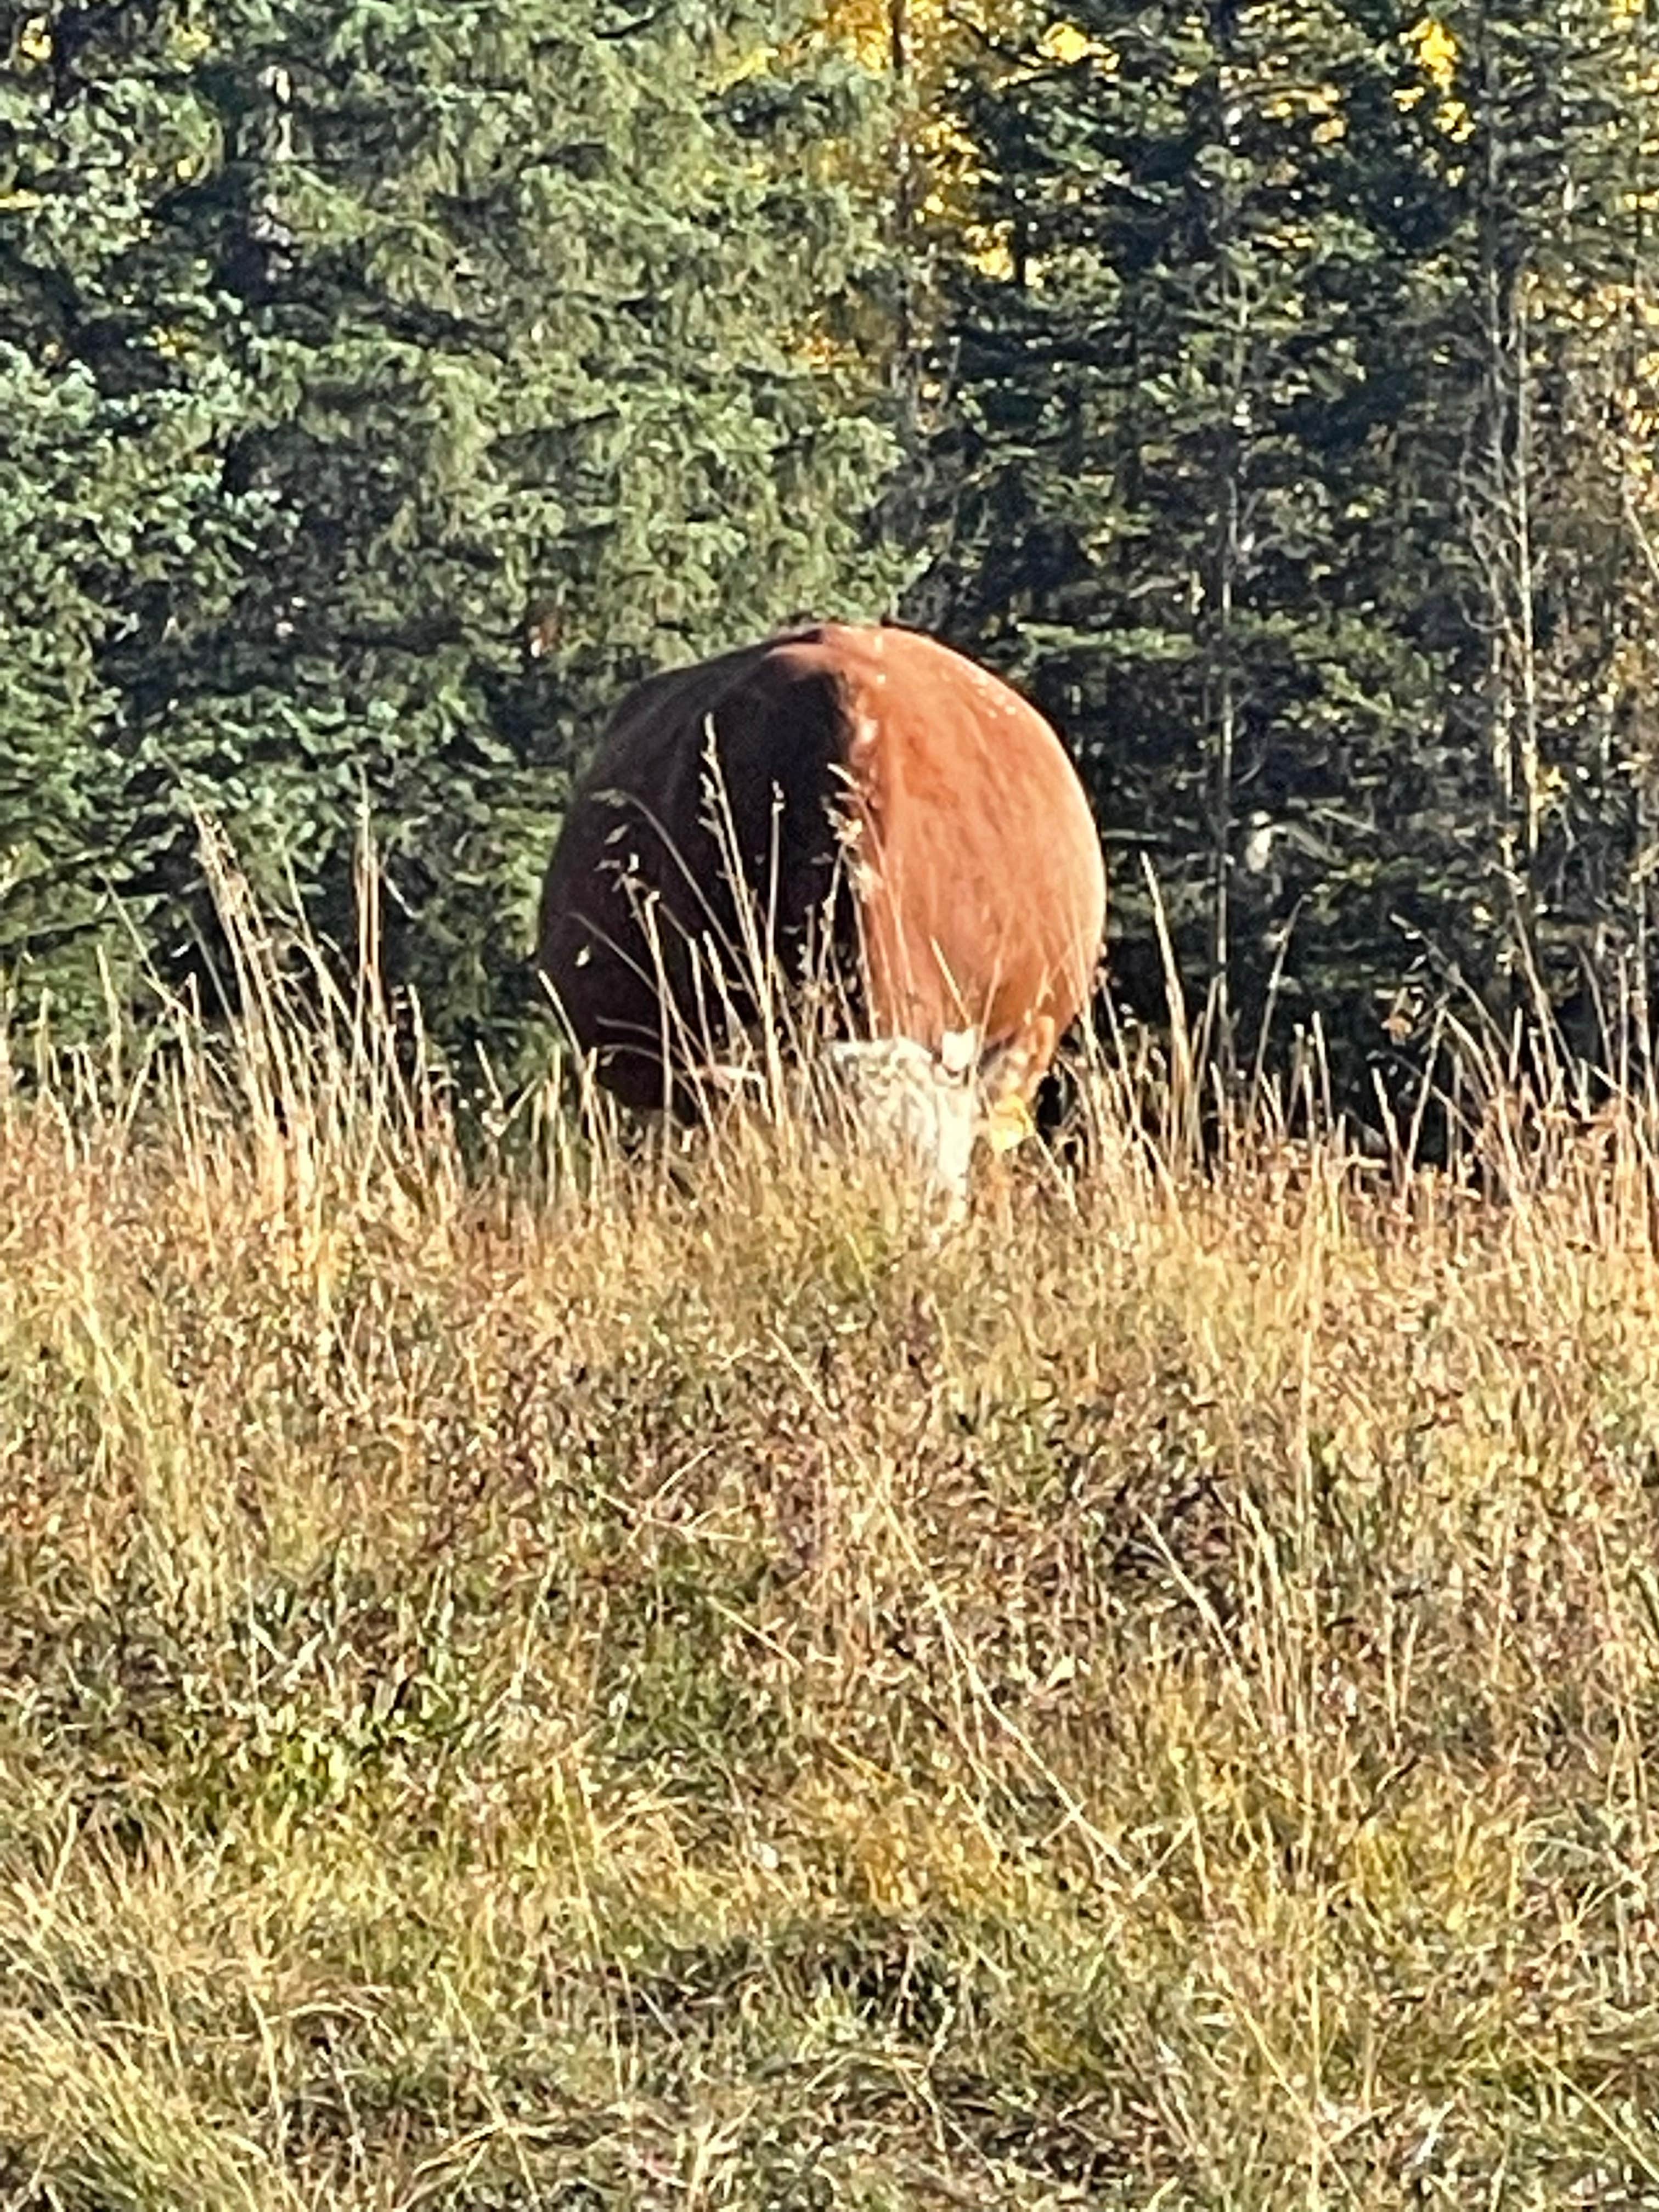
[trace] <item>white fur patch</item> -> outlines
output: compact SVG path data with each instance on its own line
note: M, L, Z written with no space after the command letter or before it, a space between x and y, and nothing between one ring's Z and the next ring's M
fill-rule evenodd
M908 1038L898 1037L834 1045L830 1056L844 1087L846 1105L854 1127L878 1148L898 1156L907 1166L919 1172L930 1196L942 1201L951 1218L957 1218L966 1208L972 1157L979 1117L979 1103L972 1078L974 1032L951 1032L954 1048L949 1061Z
M974 1028L945 1031L941 1037L939 1062L947 1077L959 1080L973 1070L979 1058L979 1036Z

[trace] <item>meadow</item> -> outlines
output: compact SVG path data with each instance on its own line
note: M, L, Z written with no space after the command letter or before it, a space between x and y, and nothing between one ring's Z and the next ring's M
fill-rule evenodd
M1373 1159L1322 1113L1256 1115L1201 1160L1175 1085L1155 1112L1124 1065L1085 1070L1063 1160L1033 1148L988 1172L965 1227L933 1235L878 1163L816 1150L756 1115L671 1161L583 1137L553 1108L464 1146L445 1085L393 1038L372 992L318 1005L286 990L257 920L243 918L244 1019L215 1034L185 1015L90 1063L24 1054L0 1076L0 2204L14 2208L697 2208L1553 2206L1659 2203L1659 1289L1651 1103L1630 1082L1590 1121L1476 1049L1458 1157L1431 1169L1406 1127Z

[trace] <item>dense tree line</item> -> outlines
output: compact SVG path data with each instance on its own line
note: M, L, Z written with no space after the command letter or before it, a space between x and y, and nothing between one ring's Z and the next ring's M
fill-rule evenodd
M983 162L978 216L1003 250L957 265L945 327L953 381L941 433L954 465L933 604L958 635L1010 660L1067 726L1089 765L1107 824L1155 860L1190 989L1215 992L1248 1035L1270 993L1304 1023L1318 1012L1360 1085L1443 998L1504 1020L1543 988L1564 1008L1638 984L1650 957L1654 787L1652 473L1659 337L1653 290L1655 52L1646 19L1596 4L1546 11L1503 0L1419 21L1357 0L1310 0L1303 8L1078 0L1066 29L982 42L957 84ZM1139 870L1117 869L1133 939Z
M844 54L783 55L798 9L635 8L589 0L105 0L0 13L10 65L0 91L1 599L8 638L0 678L0 956L30 998L49 984L68 1022L96 1010L99 953L126 970L143 954L170 980L211 954L189 809L217 814L249 863L297 881L325 928L347 934L354 825L366 808L386 862L392 957L445 1036L500 1030L566 777L604 702L647 670L826 602L869 614L888 600L898 572L866 518L895 450L881 393L849 334L881 286L878 228L823 149L856 143L874 86Z
M351 839L367 810L387 863L389 957L444 1038L517 1048L529 904L570 773L623 684L805 611L905 614L1013 673L1055 714L1087 770L1112 850L1121 988L1154 1002L1143 854L1159 881L1190 996L1245 1040L1267 1006L1325 1026L1361 1091L1448 995L1491 1010L1645 1004L1659 834L1652 641L1659 600L1656 33L1624 0L1462 0L1433 17L1366 0L1072 0L1071 6L790 0L116 0L0 8L0 969L21 1013L48 990L66 1024L96 1021L106 966L124 992L213 966L191 809L220 817L255 870L296 884L325 929L349 934Z

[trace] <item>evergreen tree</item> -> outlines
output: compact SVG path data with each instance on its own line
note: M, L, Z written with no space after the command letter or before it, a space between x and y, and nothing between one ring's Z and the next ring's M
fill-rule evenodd
M1066 36L1048 32L975 72L972 127L990 155L983 215L1000 252L964 267L953 459L958 506L951 592L960 626L1004 641L1073 733L1096 786L1109 836L1129 831L1152 846L1189 969L1259 1001L1289 910L1301 902L1299 942L1346 996L1374 986L1357 960L1373 924L1307 898L1307 878L1335 848L1363 874L1378 849L1374 807L1395 750L1425 749L1433 729L1433 663L1376 597L1376 535L1398 526L1389 513L1386 419L1399 386L1384 339L1414 271L1366 222L1346 112L1375 75L1374 43L1332 8L1133 9L1097 0L1070 10ZM1119 868L1120 915L1136 907L1133 872Z
M1496 1012L1528 1006L1540 981L1559 1005L1583 985L1612 986L1619 960L1645 965L1645 879L1651 871L1649 750L1620 735L1647 719L1632 647L1651 626L1653 577L1633 506L1632 462L1656 396L1654 351L1643 311L1656 271L1645 231L1655 180L1651 128L1644 130L1646 27L1631 14L1561 0L1550 9L1485 0L1449 13L1437 33L1433 94L1418 106L1425 158L1454 199L1458 218L1445 243L1442 310L1414 340L1437 362L1415 464L1453 488L1441 559L1464 638L1448 719L1480 781L1466 818L1478 828L1474 912L1462 935Z
M641 15L591 0L334 0L302 9L288 0L124 0L113 6L8 11L17 70L6 95L19 239L0 269L0 304L35 425L71 419L91 476L82 530L51 520L76 501L61 436L42 427L15 462L20 512L41 514L30 538L7 532L11 605L74 610L70 623L33 617L33 746L81 807L40 866L70 927L94 910L58 890L83 866L156 902L155 943L166 949L194 893L185 799L219 813L250 856L292 868L329 927L343 932L354 817L365 798L387 858L396 960L452 1035L500 1013L567 772L612 694L652 665L750 634L807 605L874 611L895 572L866 522L889 454L866 372L838 342L838 307L864 282L872 240L861 209L815 160L823 137L856 129L857 70L798 51L787 73L763 65L792 15L759 8L734 46L729 11L687 1ZM39 836L21 806L0 822L0 851L27 856ZM44 916L12 901L11 939L40 947Z
M204 341L218 314L211 270L192 254L157 252L157 212L216 151L215 120L190 77L190 51L177 24L158 28L139 9L65 8L56 12L0 8L0 36L11 65L0 77L0 978L48 979L75 1016L100 1002L99 951L120 977L131 948L113 910L118 892L140 930L156 915L161 836L148 811L155 785L142 713L128 713L120 678L155 636L184 645L200 626L232 618L242 583L267 550L264 503L223 490L224 454L243 417L246 393L234 370Z
M1250 1029L1273 981L1293 1010L1321 1010L1361 1100L1419 1002L1455 975L1503 1006L1521 926L1553 916L1559 890L1511 900L1516 818L1541 868L1552 811L1580 869L1592 843L1566 830L1566 735L1515 734L1519 663L1510 644L1494 680L1493 636L1531 636L1534 679L1550 575L1587 574L1585 404L1591 300L1629 243L1609 256L1615 208L1641 203L1632 137L1609 104L1633 35L1612 17L1513 31L1529 71L1477 114L1473 38L1455 25L1382 20L1369 5L1153 7L1091 0L982 50L958 95L983 161L977 233L956 257L956 383L935 448L953 495L946 550L927 580L956 629L1025 675L1072 733L1095 786L1109 839L1152 848L1188 977ZM1150 1011L1160 994L1134 868L1117 867L1117 969ZM1530 448L1516 447L1514 301L1550 300L1549 397L1534 345ZM1605 679L1559 627L1561 714L1589 729ZM1528 579L1514 574L1516 469L1535 495ZM1502 230L1504 325L1495 340L1481 275ZM1613 579L1602 556L1601 605L1632 605L1630 533ZM1486 113L1517 156L1485 162ZM1502 718L1516 761L1506 786L1494 782ZM1508 501L1504 580L1493 568L1500 489ZM1513 241L1528 240L1533 289L1517 286Z

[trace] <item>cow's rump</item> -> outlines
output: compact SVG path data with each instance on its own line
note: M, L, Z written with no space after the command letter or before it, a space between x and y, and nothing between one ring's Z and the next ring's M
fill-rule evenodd
M538 958L568 1022L606 1086L631 1106L662 1104L666 1075L706 1026L708 957L714 953L745 1016L746 939L726 856L735 854L743 898L789 979L830 950L839 955L875 1035L910 1037L936 1054L947 1036L969 1031L1028 1093L1088 993L1103 928L1104 884L1098 840L1077 776L1048 724L1007 686L935 641L900 629L821 625L652 678L622 702L573 800L543 889Z

